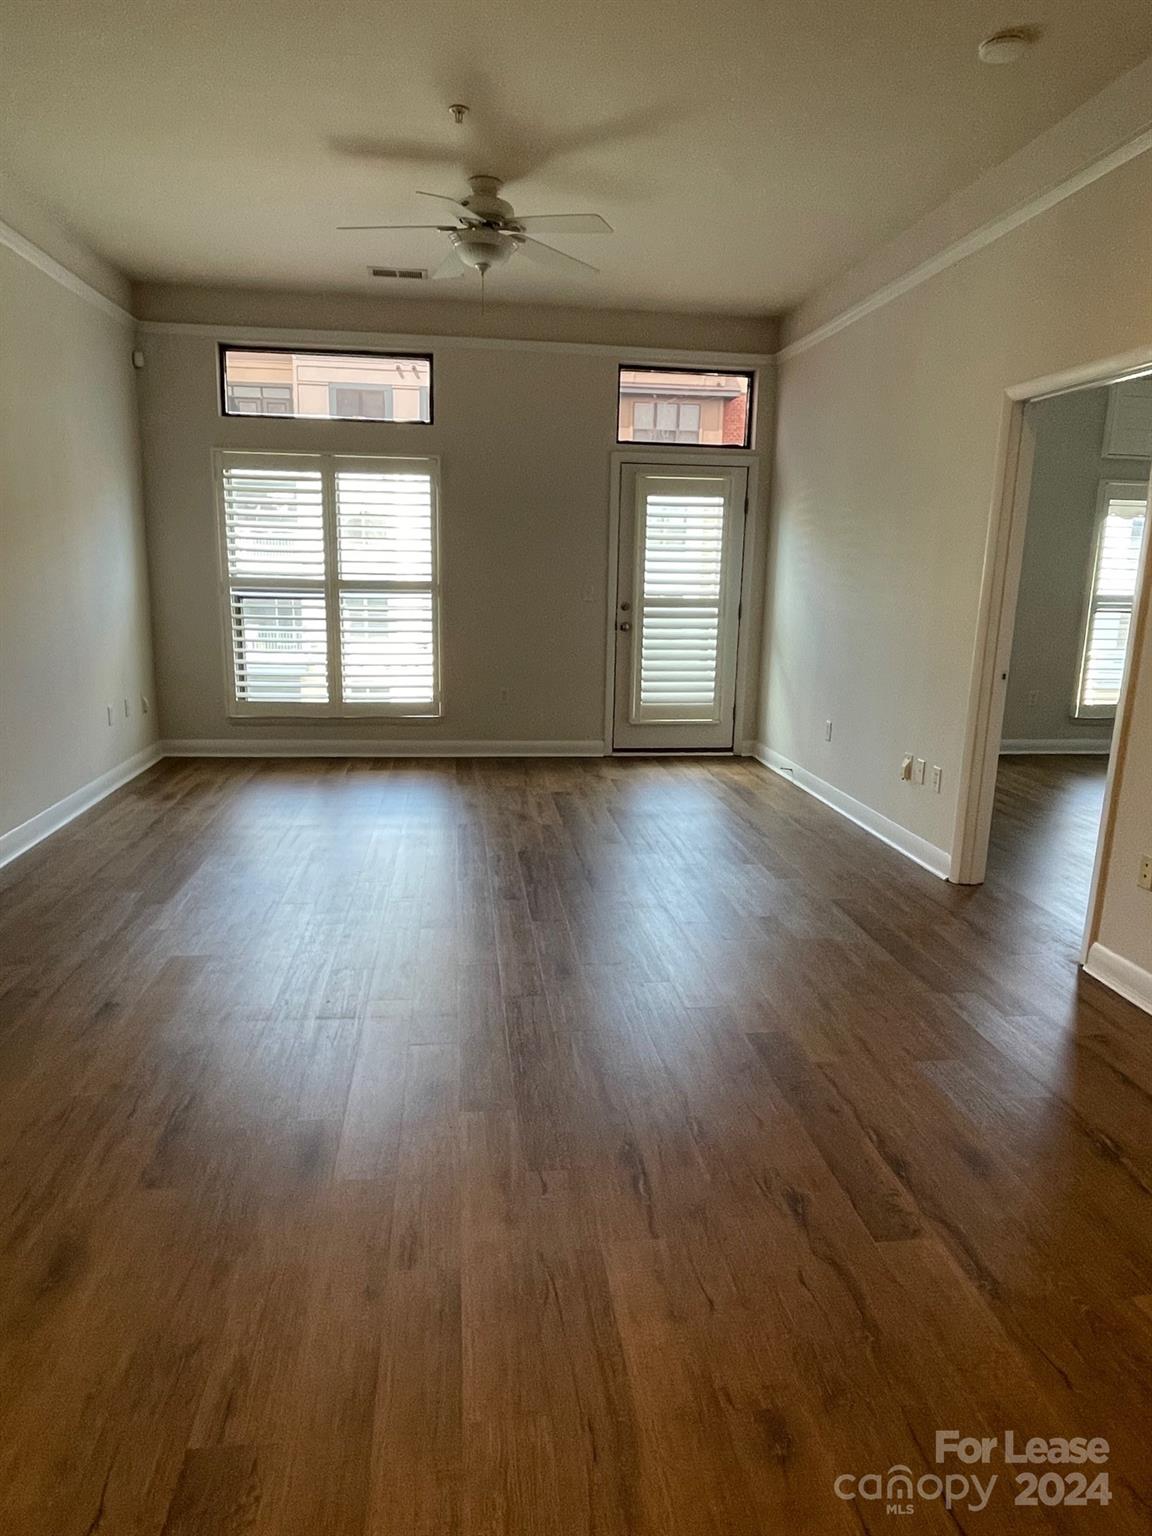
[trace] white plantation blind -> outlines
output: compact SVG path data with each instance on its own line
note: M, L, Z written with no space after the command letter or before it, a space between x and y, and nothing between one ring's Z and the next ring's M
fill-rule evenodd
M1138 484L1107 483L1102 492L1102 514L1099 519L1077 700L1077 714L1112 714L1118 705L1146 518L1147 491Z
M436 525L436 486L432 460L350 459L327 455L255 455L219 454L219 498L234 706L238 713L358 713L435 714L438 707Z
M433 547L432 532L432 482L430 473L399 473L358 469L337 469L336 491L341 579L430 583L432 578Z
M640 622L639 713L640 718L713 719L716 711L725 525L725 497L721 495L649 491L643 500Z
M236 699L251 703L325 703L328 699L327 630L324 592L280 590L246 590L233 588L231 595L232 648Z
M433 484L429 471L377 469L358 464L342 468L337 460L335 485L340 577L340 629L343 664L343 695L346 702L430 706L436 697Z
M431 593L342 590L340 595L340 611L344 698L349 702L388 701L394 703L431 704L435 690L435 672L433 651L434 619Z
M243 460L230 456L223 461L221 488L224 540L229 584L229 617L235 699L249 705L324 705L329 697L327 626L325 591L325 536L322 472L316 457L300 456Z
M323 497L321 470L316 460L286 458L285 464L225 462L222 490L228 568L230 577L323 580L325 566Z

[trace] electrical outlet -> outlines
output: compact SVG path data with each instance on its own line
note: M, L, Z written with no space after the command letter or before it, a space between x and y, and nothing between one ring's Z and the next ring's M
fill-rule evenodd
M824 737L825 741L830 742L833 736L833 722L830 720L826 720L824 728Z
M1152 854L1146 854L1141 857L1139 869L1138 884L1141 889L1152 891Z
M112 703L106 703L106 711L107 723L110 728L113 724L113 720L114 712Z
M932 788L934 792L940 793L942 789L942 768L938 765L934 765L932 769Z
M912 755L906 755L902 758L899 778L903 781L908 782L912 782L914 759Z
M1026 703L1028 708L1033 708L1039 705L1041 697L1040 690L1033 689L1029 691L1026 697Z
M914 781L917 785L924 785L926 773L926 761L921 758L915 758Z

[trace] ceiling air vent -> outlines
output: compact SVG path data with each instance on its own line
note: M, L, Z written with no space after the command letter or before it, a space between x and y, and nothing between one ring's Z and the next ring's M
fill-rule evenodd
M374 266L369 269L372 276L379 278L417 280L425 280L428 275L427 269L382 267Z

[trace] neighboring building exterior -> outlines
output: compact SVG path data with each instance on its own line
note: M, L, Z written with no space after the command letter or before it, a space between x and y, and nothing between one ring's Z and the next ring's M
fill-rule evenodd
M228 349L225 355L225 407L230 414L420 422L431 420L431 365L425 358ZM750 379L745 374L622 368L620 376L618 439L625 442L743 446L748 442Z
M618 432L619 441L736 446L747 444L749 378L743 374L621 369Z
M424 358L389 358L358 355L293 353L286 351L261 352L229 349L226 354L225 407L232 414L404 421L430 421L430 363Z

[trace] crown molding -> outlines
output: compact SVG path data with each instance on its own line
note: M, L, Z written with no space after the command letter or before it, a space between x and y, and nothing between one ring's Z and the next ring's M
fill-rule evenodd
M75 295L121 323L130 326L135 325L135 317L127 310L82 278L4 221L0 219L0 244Z
M1044 213L1099 179L1152 149L1152 129L1146 129L1060 181L946 246L934 256L918 264L804 335L780 348L775 355L778 362L784 362L813 348Z

